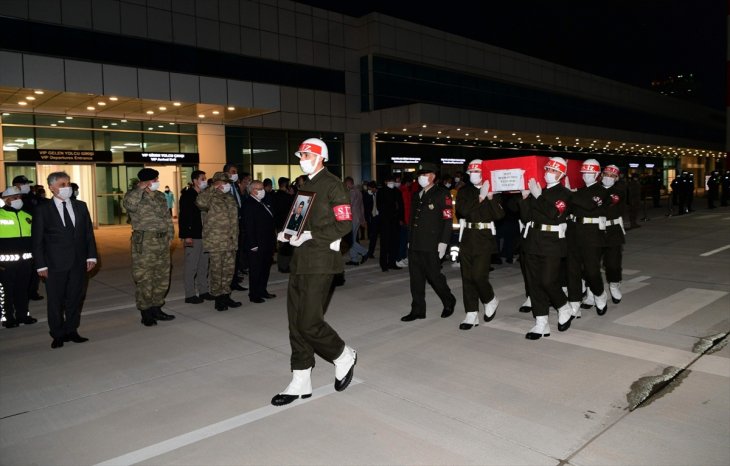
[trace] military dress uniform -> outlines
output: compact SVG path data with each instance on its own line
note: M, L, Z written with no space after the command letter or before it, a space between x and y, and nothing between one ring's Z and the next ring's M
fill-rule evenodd
M609 195L610 201L605 209L606 222L605 245L603 248L603 263L613 302L616 304L622 299L618 287L622 279L622 252L625 241L625 233L623 223L623 216L625 208L624 196L623 192L614 185L613 187L605 188Z
M560 282L561 268L561 260L568 255L568 243L566 236L568 211L571 199L571 192L561 184L557 183L551 187L544 189L539 197L535 198L532 194L520 202L520 214L524 225L521 258L525 263L525 272L527 280L527 288L534 317L548 316L548 311L551 304L558 309L564 308L568 301L562 290ZM527 334L527 338L536 339L532 332ZM540 336L549 336L549 332Z
M3 326L9 328L16 327L20 324L32 324L38 321L29 315L29 295L28 290L32 275L34 271L32 267L32 253L31 232L32 216L23 210L16 210L7 205L0 209L0 281L2 285L4 296L0 296L2 302Z
M459 254L463 287L463 296L465 312L479 312L479 302L488 303L494 299L495 295L489 280L489 272L491 260L491 255L498 251L495 235L496 231L494 222L503 218L505 213L497 198L479 200L480 190L471 184L458 190L456 201L456 213L458 218L467 221L459 248Z
M239 212L235 198L211 185L197 196L196 204L202 212L202 220L203 228L202 232L203 248L209 255L209 291L215 298L215 309L221 311L227 310L228 306L239 307L241 303L230 299L232 277L235 272L236 259L239 242L239 223L238 218ZM220 172L213 175L212 182L229 180L227 174Z
M567 274L568 296L569 301L573 303L582 301L583 292L582 279L585 279L586 285L595 297L603 296L605 290L600 268L600 262L603 249L606 245L606 214L605 209L611 202L610 194L598 181L588 187L581 188L572 194L570 201L571 220L568 224L568 239L571 245L567 259ZM597 305L599 316L606 312L605 306L599 309Z
M401 319L405 321L425 318L426 314L425 286L427 280L431 285L443 304L442 318L452 315L456 302L456 298L452 293L442 272L438 249L439 243L449 244L452 232L452 200L450 192L442 187L435 185L427 190L422 190L412 196L408 252L410 283L412 300L410 313Z
M310 231L312 238L295 248L290 265L287 299L290 344L292 349L291 370L302 370L313 368L315 364L314 356L315 352L328 362L333 362L344 352L345 344L338 334L324 319L335 274L342 273L344 269L343 259L338 247L336 251L330 247L331 243L338 241L351 231L351 215L350 197L340 179L331 173L325 167L304 182L302 190L316 193L309 207L309 214L304 223L303 231Z
M125 195L123 204L129 215L132 226L131 248L132 252L132 273L136 288L135 292L136 304L142 315L142 323L147 326L155 325L157 320L169 320L161 310L169 288L171 263L170 252L170 243L174 236L174 228L164 193L157 191L148 192L144 189L135 188Z

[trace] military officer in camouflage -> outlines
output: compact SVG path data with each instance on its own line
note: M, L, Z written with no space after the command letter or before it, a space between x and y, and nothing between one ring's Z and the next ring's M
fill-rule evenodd
M408 322L426 317L425 285L428 280L443 303L442 319L453 314L456 301L441 270L441 259L445 255L452 231L452 200L450 192L443 187L435 185L436 175L436 165L424 162L418 172L418 182L422 189L412 197L412 201L409 236L409 271L412 300L410 313L402 317L401 321Z
M335 391L341 391L347 388L353 377L357 355L323 319L332 289L333 277L344 270L343 260L340 250L340 239L351 231L352 217L350 197L341 180L324 168L323 163L328 160L328 148L321 139L311 138L302 142L295 155L300 158L301 169L308 177L301 190L315 193L309 208L309 215L306 219L301 234L297 237L287 238L284 232L279 233L277 239L282 242L288 242L295 248L291 262L287 296L287 307L290 342L292 350L291 360L292 380L286 389L273 397L271 403L276 406L286 405L299 398L310 398L312 393L311 372L315 364L314 352L335 366Z
M235 268L239 234L238 207L235 199L230 193L232 184L229 174L225 172L218 172L213 175L210 186L196 197L196 204L202 212L202 232L203 248L209 255L209 291L215 298L215 310L224 311L231 307L236 308L241 306L241 302L231 300L231 284Z
M496 239L496 228L494 222L503 218L505 213L498 200L490 190L490 183L482 178L482 160L476 159L470 162L467 170L471 184L463 187L457 192L456 209L457 217L465 224L459 252L463 289L463 298L466 315L459 328L465 331L479 325L479 301L484 305L484 319L487 323L494 318L499 302L489 281L489 274L491 255L498 251Z
M125 195L123 204L129 215L132 226L131 248L132 252L132 273L136 288L136 304L141 313L143 326L155 326L158 320L173 320L175 316L162 312L164 300L169 288L171 263L170 254L170 243L174 235L174 228L164 193L159 191L159 172L150 168L144 168L138 172L139 184Z

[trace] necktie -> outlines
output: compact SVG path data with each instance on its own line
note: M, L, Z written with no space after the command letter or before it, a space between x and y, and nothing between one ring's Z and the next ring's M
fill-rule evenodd
M67 204L64 200L62 203L65 228L73 230L74 226L68 210L67 208Z

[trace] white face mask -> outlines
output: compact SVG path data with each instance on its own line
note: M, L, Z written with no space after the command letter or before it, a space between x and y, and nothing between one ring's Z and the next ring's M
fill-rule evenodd
M198 187L201 191L206 189L208 186L207 180L204 180L199 183Z
M548 172L546 172L544 177L545 181L548 185L552 185L558 182L558 175L554 173Z
M72 188L69 186L65 186L67 187L63 187L59 188L58 197L64 200L66 200L70 198L73 192Z
M610 176L603 176L602 179L602 185L607 188L614 186L616 179Z
M425 175L422 175L418 177L418 182L421 187L424 188L430 184L429 176Z
M24 184L20 186L21 195L22 194L26 194L30 192L30 190L31 186L28 184Z
M259 201L263 199L264 198L266 193L265 190L261 189L256 192L255 198L259 200Z
M448 190L451 186L451 183L444 183L444 185Z
M589 186L595 183L596 178L596 174L592 173L583 173L582 176L583 180L587 186Z
M395 182L395 187L398 188L402 185L401 184L400 182Z
M475 172L469 174L469 178L471 183L477 186L481 185L482 179L481 173Z
M238 181L238 175L236 172L235 174L229 175L231 182L235 182L234 183Z
M454 180L455 183L459 183L461 181L460 177L455 177Z
M222 185L222 189L221 189L223 193L229 193L231 190L231 185L228 183L226 183Z
M159 181L155 181L150 184L149 189L152 191L156 191L159 189L160 183Z
M302 171L307 175L314 173L315 167L319 156L318 156L313 160L300 160L300 166Z
M388 188L393 188L395 187L395 183L394 182L390 182L386 183L386 185Z
M16 210L20 210L23 206L23 202L22 199L17 199L12 201L11 200L10 205L11 207Z

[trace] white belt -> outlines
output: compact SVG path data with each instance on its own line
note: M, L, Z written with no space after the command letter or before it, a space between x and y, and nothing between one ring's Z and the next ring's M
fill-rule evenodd
M595 224L599 225L599 230L605 230L606 228L606 218L605 216L602 216L598 217L586 217L580 218L580 223L587 224Z
M496 235L496 230L494 222L467 222L466 227L470 229L483 230L489 229L495 237Z
M556 225L540 224L540 231L557 232L560 239L565 238L565 235L567 227L567 223L563 223ZM535 226L534 221L529 221L525 226L523 237L527 238L528 233L529 229Z
M611 220L607 220L606 222L606 226L618 225L620 226L623 233L625 236L625 231L623 223L623 219L622 217L618 217L618 218Z

